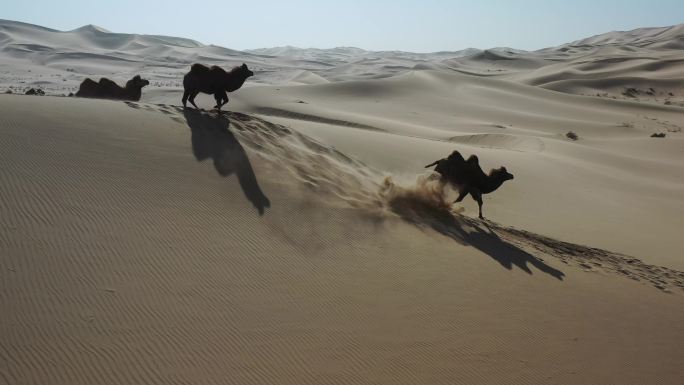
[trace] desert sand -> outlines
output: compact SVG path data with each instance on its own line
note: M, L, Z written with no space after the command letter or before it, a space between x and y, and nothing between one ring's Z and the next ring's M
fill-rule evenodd
M533 52L504 48L433 53L373 52L347 47L326 50L285 47L241 52L174 37L118 34L93 25L65 32L18 22L0 21L0 92L0 123L0 384L494 384L679 384L684 376L684 261L679 244L684 223L684 84L683 26L615 32ZM441 186L425 165L454 151L478 155L485 170L503 165L516 177L485 198L484 220L477 219L477 205L471 198L452 206L455 191ZM196 99L206 111L180 108L182 74L196 61L226 67L247 63L257 76L230 97L226 114L218 115L208 94ZM151 81L139 103L64 97L86 77L106 76L121 83L137 74ZM49 96L17 95L32 87L44 89Z

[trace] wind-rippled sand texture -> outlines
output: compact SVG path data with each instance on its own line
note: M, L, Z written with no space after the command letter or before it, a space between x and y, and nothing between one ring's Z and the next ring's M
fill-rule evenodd
M274 124L248 114L228 113L223 116L166 105L0 95L0 279L0 384L190 383L195 384L539 383L677 383L682 377L682 309L681 274L632 257L557 240L492 222L473 220L447 205L448 189L419 169L411 178L362 161L290 127ZM624 278L618 269L629 271L640 281Z

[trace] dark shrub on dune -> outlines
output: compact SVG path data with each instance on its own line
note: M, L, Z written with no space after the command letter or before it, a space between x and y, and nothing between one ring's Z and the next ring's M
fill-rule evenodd
M25 95L37 95L41 96L45 95L45 92L43 91L44 90L31 88L25 92Z

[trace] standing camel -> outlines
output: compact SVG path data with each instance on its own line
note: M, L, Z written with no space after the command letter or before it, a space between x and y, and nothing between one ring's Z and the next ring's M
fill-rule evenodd
M240 66L235 67L228 72L217 66L208 67L202 64L196 63L191 66L190 72L185 75L183 80L184 90L182 101L184 108L188 100L196 109L200 108L195 104L194 99L200 92L214 95L216 102L216 108L220 111L221 107L228 102L227 92L232 92L242 87L246 79L255 74L244 63Z

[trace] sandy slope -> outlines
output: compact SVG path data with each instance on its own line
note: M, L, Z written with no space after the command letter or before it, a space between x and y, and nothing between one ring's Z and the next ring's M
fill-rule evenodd
M506 165L518 178L485 200L485 214L505 223L574 242L589 244L639 256L653 263L684 269L677 242L684 224L684 207L680 204L684 191L681 129L684 125L682 108L678 107L573 96L502 80L439 72L420 71L389 79L293 87L256 87L242 90L234 97L231 108L257 113L305 132L367 162L398 174L412 182L425 165L457 149L467 154L477 153L486 169ZM666 140L652 139L650 134L661 131L668 132ZM578 133L580 140L573 142L564 137L569 130ZM467 201L465 205L470 215L477 209L473 201Z
M491 222L483 223L442 210L428 186L396 185L382 191L384 172L289 129L243 114L230 114L227 122L210 115L163 105L4 95L0 97L2 163L0 191L2 327L0 381L7 384L184 383L409 383L676 383L684 374L679 363L682 352L682 273L655 267L623 256L548 239ZM665 294L646 280L660 281L675 293ZM632 271L639 282L622 276L619 270ZM491 204L492 215L501 213Z
M0 19L0 90L41 86L51 95L69 92L86 76L108 76L120 82L139 72L152 81L138 103L0 94L0 384L199 383L386 384L558 383L678 384L682 379L684 266L679 244L684 221L683 105L682 26L611 33L534 52L504 48L423 54L365 51L353 48L322 50L287 47L239 52L181 38L113 33L92 25L66 32ZM478 155L484 169L505 165L516 177L485 199L485 221L476 220L476 204L469 198L461 205L448 205L455 193L440 186L423 166L455 150ZM242 89L232 94L226 116L180 109L180 79L191 61L228 66L245 62L258 74ZM202 94L198 105L209 109L213 98ZM663 140L649 137L656 131L668 134ZM564 136L570 130L580 137L576 142Z

